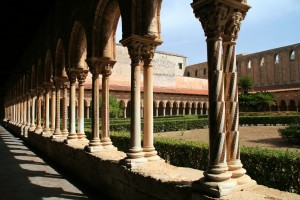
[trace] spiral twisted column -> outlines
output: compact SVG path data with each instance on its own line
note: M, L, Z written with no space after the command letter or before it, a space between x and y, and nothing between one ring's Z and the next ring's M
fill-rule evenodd
M232 164L236 167L241 167L238 162L239 158L238 135L238 107L236 81L237 83L234 46L228 41L228 37L236 36L239 29L235 24L238 20L232 17L238 12L246 13L250 7L246 3L246 1L237 1L225 0L221 2L214 0L208 1L198 0L194 0L192 4L196 18L199 18L207 38L208 70L209 98L209 165L204 174L205 178L200 179L198 186L199 189L210 194L210 195L219 197L228 194L233 190L237 188L238 182L235 178L238 173L243 174L241 168L234 168L239 170L236 174L232 172L234 167L229 168L227 164L228 158L231 159L234 157Z
M235 52L236 40L240 29L241 23L246 14L239 11L232 11L229 15L227 24L228 24L225 28L223 37L224 39L224 45L223 43L224 52L223 56L225 71L225 85L226 107L226 117L227 121L226 126L226 130L227 156L227 161L229 169L232 173L232 177L236 180L239 185L247 184L253 182L249 176L245 175L246 171L243 167L240 157L239 132L239 115L238 92L238 76L236 64L236 57Z
M113 146L110 138L109 121L109 76L111 75L113 67L116 62L116 61L109 59L111 58L102 57L101 60L102 66L101 64L102 84L102 125L101 142L104 149L116 150L116 147Z
M63 83L63 97L62 118L62 128L61 132L64 137L66 137L67 136L69 132L68 131L68 126L67 128L68 122L67 124L68 112L67 106L68 104L68 98L67 93L69 86L69 82L67 81Z
M103 149L102 145L100 141L99 132L99 75L101 72L101 63L100 59L96 57L93 57L86 60L89 67L89 70L92 74L92 133L93 137L91 141L90 139L89 145L84 148L88 152L93 152L102 151Z

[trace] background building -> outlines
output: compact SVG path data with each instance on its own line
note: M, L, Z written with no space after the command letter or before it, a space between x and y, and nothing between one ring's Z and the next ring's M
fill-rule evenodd
M254 81L254 91L263 91L276 93L276 105L266 109L274 111L299 111L300 99L300 43L291 45L287 46L264 51L250 54L241 54L237 55L237 65L239 77L248 76ZM205 73L207 68L207 62L188 66L187 65L184 75L186 76L202 78L207 78L207 73Z

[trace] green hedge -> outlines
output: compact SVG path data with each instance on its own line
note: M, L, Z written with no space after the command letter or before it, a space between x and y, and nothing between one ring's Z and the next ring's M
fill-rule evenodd
M280 129L278 130L282 138L293 144L300 145L300 126L298 125L293 125L295 126L291 126L284 129Z
M298 115L288 115L286 116L240 116L240 123L241 125L250 124L256 125L260 124L267 125L288 124L299 124L300 122L300 116Z
M249 175L260 184L266 185L266 186L279 189L284 191L288 191L300 194L300 153L287 151L271 150L261 148L245 147L241 147L241 159L248 175ZM162 138L155 138L154 144L156 149L161 157L171 164L182 167L188 167L203 170L205 170L208 162L208 145L204 143ZM129 148L130 145L129 134L120 134L114 133L111 137L114 144L120 150L126 152Z

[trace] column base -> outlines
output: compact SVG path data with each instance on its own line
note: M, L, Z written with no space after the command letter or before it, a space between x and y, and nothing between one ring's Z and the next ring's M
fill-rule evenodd
M111 150L117 150L117 148L111 144L113 143L112 142L110 138L108 137L104 138L101 138L101 143L104 149Z
M64 141L66 138L66 136L61 134L56 134L58 133L54 134L50 137L52 140L60 141Z
M253 186L257 184L255 180L251 179L251 177L245 174L242 177L234 178L231 179L234 180L238 183L236 184L243 189Z
M210 196L219 198L227 195L236 189L237 189L237 183L236 181L231 179L224 181L218 182L210 181L206 178L204 177L199 180L193 183L192 186L193 190L202 194L206 194Z
M98 146L85 146L84 150L89 153L100 152L105 150L103 148L102 145Z
M34 132L34 133L39 134L41 134L43 131L42 127L36 127L35 131Z
M24 134L25 125L22 125L21 128L21 132L20 133L22 137Z
M34 132L36 128L35 126L30 126L29 130L30 132Z
M157 152L154 147L150 148L143 148L144 157L150 162L155 161L163 161L164 163L164 160L157 155Z
M27 138L28 136L28 134L30 127L26 125L24 128L24 137Z
M45 128L42 133L42 136L48 136L52 135L52 133L50 129L49 128Z
M78 139L82 139L87 137L86 136L85 133L77 133L77 134Z
M119 162L123 165L124 165L129 168L133 168L136 167L141 166L149 161L147 159L143 157L135 158L134 159L132 158L127 157L125 158Z

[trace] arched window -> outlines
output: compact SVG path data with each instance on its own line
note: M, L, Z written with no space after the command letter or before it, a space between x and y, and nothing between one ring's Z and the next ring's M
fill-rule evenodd
M190 77L190 72L187 72L187 77Z
M198 75L198 70L196 70L195 73L195 77L199 76Z
M250 69L251 69L251 59L250 61L249 59L247 68Z
M279 56L280 55L276 54L275 55L274 63L277 64L279 63Z
M260 65L261 69L264 65L264 61L265 63L264 58L264 56L261 60Z
M294 61L295 59L295 51L293 49L290 53L290 61Z
M203 75L206 75L207 74L207 70L208 69L204 68L203 73Z

